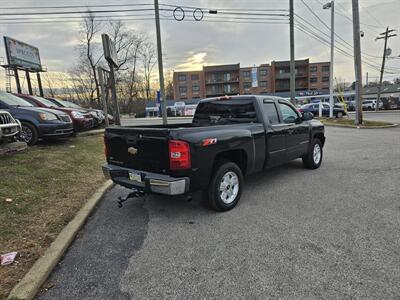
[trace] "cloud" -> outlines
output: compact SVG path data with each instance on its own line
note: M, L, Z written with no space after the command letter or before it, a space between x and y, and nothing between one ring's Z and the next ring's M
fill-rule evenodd
M180 64L176 65L175 70L201 70L204 64L205 65L206 64L207 52L200 52L198 53L189 53L189 57L186 58L185 62Z

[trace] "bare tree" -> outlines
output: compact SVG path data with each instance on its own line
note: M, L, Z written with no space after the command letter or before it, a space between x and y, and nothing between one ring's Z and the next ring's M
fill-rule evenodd
M157 58L155 48L153 44L148 42L146 42L143 46L143 48L140 54L143 68L144 77L144 81L146 100L150 100L151 90L151 79L154 68L157 62Z
M79 44L77 48L78 54L78 60L77 64L70 72L77 98L82 98L92 104L100 99L100 90L98 84L96 69L102 57L100 44L96 40L97 36L100 32L102 28L101 23L97 21L94 15L88 10L87 14L83 19L80 25L79 36Z

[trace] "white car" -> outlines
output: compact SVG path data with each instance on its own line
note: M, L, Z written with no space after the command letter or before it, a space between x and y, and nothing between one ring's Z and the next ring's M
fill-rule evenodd
M375 109L377 100L364 100L362 104L362 108L365 110L373 110ZM379 103L379 108L381 109L383 106L383 104L381 100Z

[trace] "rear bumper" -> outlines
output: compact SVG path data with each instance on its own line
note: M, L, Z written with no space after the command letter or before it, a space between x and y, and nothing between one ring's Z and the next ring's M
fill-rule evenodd
M152 193L170 195L178 195L187 193L189 191L190 181L188 177L181 177L177 178L167 175L125 168L109 164L104 164L102 167L105 177L112 180L116 183L125 187L137 189L145 192ZM130 179L129 173L140 174L141 182L135 181Z

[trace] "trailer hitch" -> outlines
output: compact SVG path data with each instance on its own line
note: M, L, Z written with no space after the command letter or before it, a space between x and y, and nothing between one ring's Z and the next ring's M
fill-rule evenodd
M131 192L125 197L119 196L118 199L117 204L119 208L122 208L124 202L131 198L137 198L141 197L145 195L144 191L138 190L137 191L136 189Z

